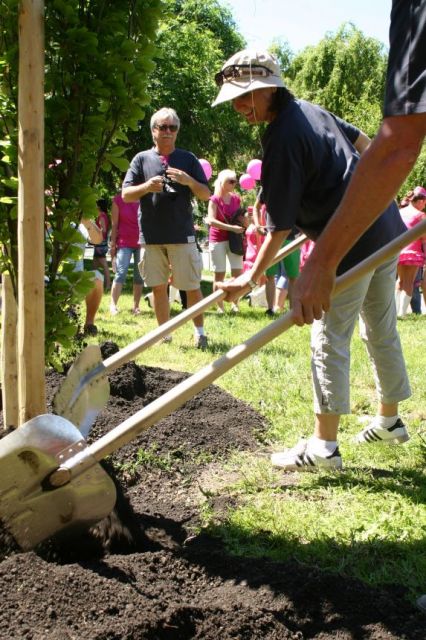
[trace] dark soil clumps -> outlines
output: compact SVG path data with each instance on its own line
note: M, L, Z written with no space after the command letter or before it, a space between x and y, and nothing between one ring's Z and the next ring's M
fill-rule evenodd
M162 420L115 453L103 464L116 483L119 499L114 513L89 531L75 537L48 541L32 552L21 552L6 531L0 532L0 583L2 598L0 613L0 637L34 640L133 640L144 639L251 640L324 639L425 640L426 618L405 602L403 589L373 589L354 579L328 574L295 562L275 563L268 560L232 557L227 554L223 542L204 533L194 533L199 522L199 505L194 497L201 473L236 449L255 450L265 426L262 417L249 406L214 386L210 386L172 414ZM187 374L128 363L110 376L111 395L108 404L98 417L88 441L97 439L183 380ZM47 378L49 407L63 376L51 371ZM107 342L102 348L103 359L115 352L116 345Z

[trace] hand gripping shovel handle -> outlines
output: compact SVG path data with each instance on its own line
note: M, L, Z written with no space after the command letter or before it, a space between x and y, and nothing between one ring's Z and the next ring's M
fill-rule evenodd
M142 432L179 407L241 361L295 324L291 310L241 344L233 348L220 358L191 376L132 416L58 468L50 477L51 486L62 486L105 457L126 444ZM401 251L404 246L426 233L426 219L354 267L338 278L333 292L333 296L339 293L387 260Z

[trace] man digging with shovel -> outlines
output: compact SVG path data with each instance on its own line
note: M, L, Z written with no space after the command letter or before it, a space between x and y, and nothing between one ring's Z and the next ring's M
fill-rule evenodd
M318 106L296 98L285 88L277 61L266 51L243 50L231 57L214 77L221 90L212 106L228 101L251 124L268 123L262 141L264 152L261 181L268 217L268 235L251 270L234 280L219 286L228 292L230 300L239 297L243 288L248 284L253 288L294 225L315 241L333 214L344 194L361 154L368 146L370 140L361 131ZM398 415L398 403L410 396L410 389L396 325L394 294L397 258L393 257L333 298L329 311L313 324L311 344L315 421L314 435L308 440L302 438L294 448L271 455L272 464L285 470L340 469L343 461L336 441L340 415L350 413L349 389L350 343L357 319L361 315L361 334L372 362L378 398L378 410L375 419L355 437L358 443L402 443L409 439L408 431ZM366 232L341 261L337 273L341 274L406 230L395 203L392 203Z

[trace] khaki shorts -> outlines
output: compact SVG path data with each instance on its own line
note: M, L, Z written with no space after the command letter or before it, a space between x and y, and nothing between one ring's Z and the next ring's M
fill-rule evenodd
M167 244L161 245L157 244L147 245L141 248L141 260L139 264L139 271L147 287L152 287L167 284L171 275L171 284L178 289L188 291L199 289L200 285L202 269L202 260L201 255L195 243L185 244Z
M226 259L227 257L231 270L243 270L243 257L233 253L230 251L228 239L227 241L211 242L209 244L209 251L211 256L212 266L212 272L226 272Z

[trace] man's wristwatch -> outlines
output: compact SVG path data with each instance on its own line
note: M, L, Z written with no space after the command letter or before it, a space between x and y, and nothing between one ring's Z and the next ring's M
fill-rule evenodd
M253 290L257 285L257 284L253 279L249 279L247 283L251 290Z

